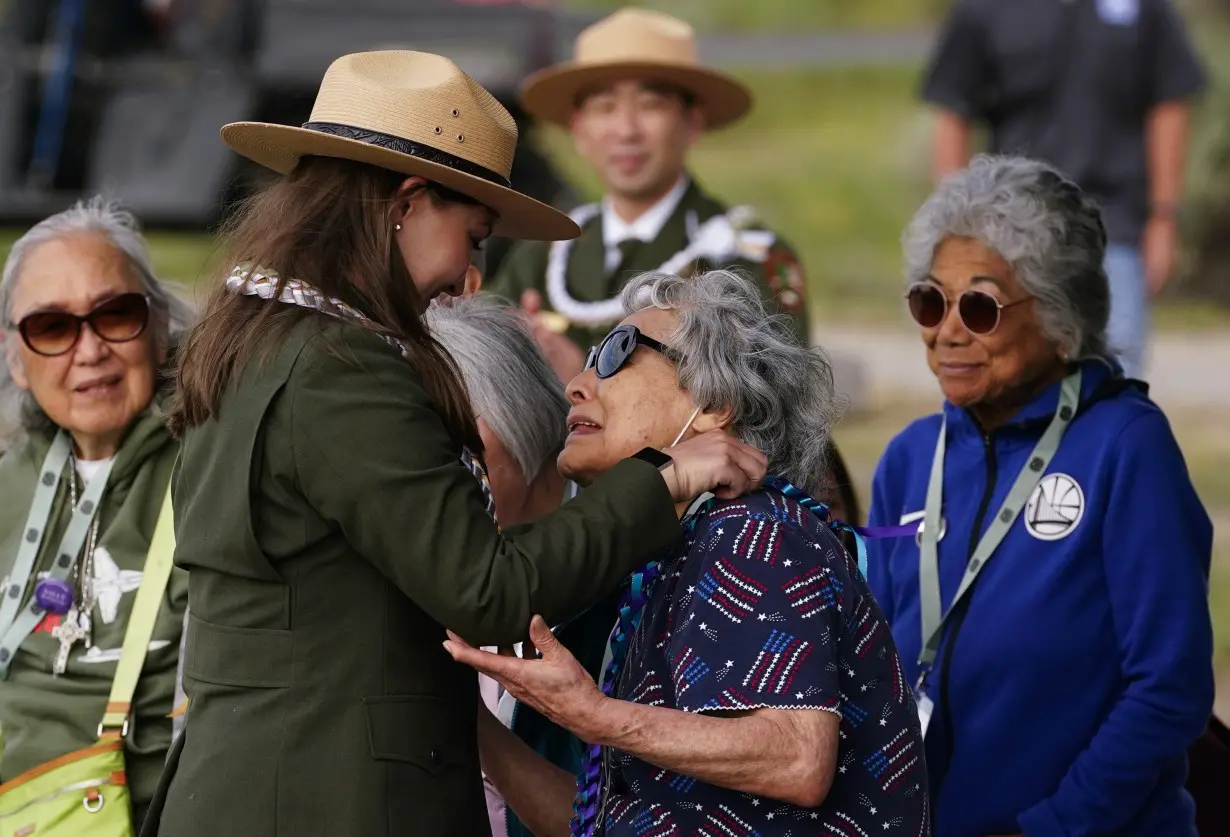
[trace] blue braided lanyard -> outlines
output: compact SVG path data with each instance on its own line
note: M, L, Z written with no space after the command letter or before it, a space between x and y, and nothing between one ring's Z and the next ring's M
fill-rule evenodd
M631 638L639 626L645 606L652 594L660 575L660 565L655 560L633 574L619 604L619 618L609 640L611 656L602 678L601 691L605 696L611 697L628 654ZM592 837L597 827L602 791L603 766L601 745L589 744L586 748L577 781L577 793L574 800L570 831L571 837ZM855 527L832 518L827 506L779 476L765 478L764 486L778 491L810 511L832 529L852 533L857 543L859 573L866 577L866 549L862 534ZM711 499L683 522L685 533L691 535L698 521L715 501Z
M848 532L855 538L858 570L865 580L867 576L867 553L864 535L875 537L875 534L861 527L855 527L832 517L828 506L812 497L801 489L796 487L780 476L766 477L765 485L779 491L786 497L794 500L814 514L836 532Z
M655 560L633 574L619 604L619 619L610 637L611 659L603 675L601 686L602 694L611 697L627 656L631 638L639 625L645 607L660 575L660 565ZM602 780L602 749L600 745L590 744L586 747L577 781L577 793L574 799L573 816L570 822L570 833L576 837L591 837L598 820L598 808L601 796ZM690 519L694 526L695 516Z

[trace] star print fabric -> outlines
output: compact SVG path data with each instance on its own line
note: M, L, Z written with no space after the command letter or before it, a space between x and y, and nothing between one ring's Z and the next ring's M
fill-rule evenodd
M701 511L691 534L663 564L663 573L633 638L626 668L616 688L619 699L710 715L761 708L830 711L841 718L835 777L825 802L816 810L718 787L646 763L614 750L606 752L605 837L778 837L812 835L922 837L929 834L925 768L917 712L887 625L856 565L826 524L810 511L774 490L764 490L733 501L718 501Z

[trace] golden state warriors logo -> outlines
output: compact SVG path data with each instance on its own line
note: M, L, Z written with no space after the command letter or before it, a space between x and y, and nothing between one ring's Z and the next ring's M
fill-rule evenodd
M1083 516L1085 501L1082 489L1072 477L1062 473L1048 474L1036 486L1027 503L1023 515L1026 528L1033 537L1046 541L1052 541L1064 538L1076 528Z

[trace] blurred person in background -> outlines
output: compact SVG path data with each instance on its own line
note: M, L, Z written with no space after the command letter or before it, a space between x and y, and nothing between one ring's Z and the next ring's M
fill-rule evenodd
M1113 300L1107 336L1128 377L1144 378L1149 330L1149 298L1162 290L1176 268L1179 244L1179 219L1189 135L1189 99L1205 87L1205 74L1171 0L957 0L945 20L923 86L922 97L938 109L934 135L934 171L936 179L967 164L974 127L987 126L992 153L1014 154L1047 161L1083 188L1102 208L1109 239L1104 261Z
M511 694L588 743L580 776L549 763L480 709L480 752L484 769L534 835L756 834L766 837L796 833L927 835L927 785L918 717L888 628L855 562L809 496L836 408L831 372L823 353L800 344L781 317L769 316L758 287L731 271L714 271L687 278L651 273L633 279L622 292L627 316L592 353L584 371L568 383L570 433L558 463L561 472L585 486L642 444L664 449L692 434L722 429L768 452L772 480L735 502L700 495L686 506L679 542L633 575L622 596L609 659L599 683L536 618L530 634L542 658L501 656L469 647L455 633L447 645L453 656L496 678Z
M632 8L619 11L585 29L574 42L574 60L535 73L522 84L520 99L527 112L537 119L570 129L576 149L603 182L604 196L600 203L583 205L570 214L583 230L578 239L561 243L523 242L515 246L484 288L522 305L532 316L536 334L561 379L567 382L581 370L585 355L623 315L618 292L633 274L658 269L682 275L708 268L740 266L756 278L764 298L789 315L797 334L805 343L808 333L804 275L792 247L757 220L750 207L729 208L705 193L687 170L687 153L706 133L735 124L752 106L751 93L739 80L698 63L693 30L685 22L661 13Z
M20 782L49 762L97 743L129 618L178 449L165 424L163 410L171 379L161 373L192 312L155 277L135 218L114 204L95 197L39 222L15 242L5 262L0 287L4 365L0 369L0 426L7 430L6 451L0 460L0 623L0 783ZM138 684L130 732L124 739L127 779L139 828L171 742L171 710L182 618L187 599L186 573L172 573ZM42 609L42 618L26 619L32 600Z
M689 440L669 454L645 451L620 463L573 501L529 524L501 531L494 519L478 424L453 360L427 330L422 316L434 298L462 293L475 251L491 234L552 240L579 232L566 216L512 189L508 177L517 139L515 121L492 96L446 57L392 49L341 56L327 68L307 124L231 123L221 130L229 147L278 174L227 222L225 268L216 278L205 315L183 344L170 426L182 436L175 486L177 565L191 571L191 601L184 669L188 708L142 832L180 837L386 834L467 835L487 832L476 739L477 679L444 653L444 625L458 625L483 645L519 642L534 612L559 622L594 602L679 536L676 505L701 488L737 496L764 476L764 454L715 432Z
M1097 205L1078 186L1045 163L1020 158L979 156L966 169L947 176L916 214L903 235L909 306L945 402L941 413L915 421L889 444L874 475L870 525L921 524L915 537L869 541L869 580L900 647L922 716L936 832L941 837L1098 834L1137 837L1194 835L1193 800L1185 790L1188 748L1208 725L1214 696L1212 633L1207 595L1212 529L1164 413L1146 397L1144 384L1125 378L1108 347L1109 286L1103 266L1107 237Z

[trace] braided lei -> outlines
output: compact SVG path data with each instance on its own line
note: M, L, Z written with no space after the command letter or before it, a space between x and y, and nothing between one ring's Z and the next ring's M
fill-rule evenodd
M660 562L654 561L633 573L619 604L619 618L610 638L611 659L602 677L601 690L605 696L611 697L628 654L631 638L639 624L644 610L660 577ZM597 828L602 786L602 746L591 744L586 747L580 772L577 778L577 793L574 800L570 831L571 837L593 837ZM857 543L859 572L866 577L866 557L865 546L861 533L849 525L831 518L828 507L781 477L767 477L763 485L778 491L815 514L833 530L853 532ZM685 532L691 536L700 517L715 502L711 498L684 521Z

